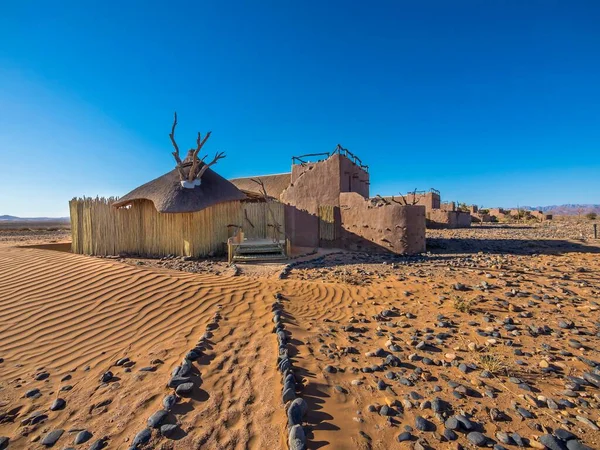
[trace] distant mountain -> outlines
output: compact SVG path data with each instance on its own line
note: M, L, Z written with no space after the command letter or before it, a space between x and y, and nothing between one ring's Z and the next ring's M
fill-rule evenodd
M46 217L28 218L24 218L8 215L0 215L0 221L23 222L68 222L71 220L67 217L52 218Z
M581 214L584 215L590 212L594 212L600 215L600 204L565 204L563 205L539 206L535 207L523 206L520 208L523 209L533 211L542 211L550 214L559 215L577 215Z

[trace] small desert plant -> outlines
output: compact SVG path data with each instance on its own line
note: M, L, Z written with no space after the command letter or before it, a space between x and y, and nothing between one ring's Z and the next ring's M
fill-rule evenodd
M590 212L586 214L585 217L590 220L596 220L597 216L597 213L593 212Z
M453 306L455 309L461 312L469 314L473 311L473 306L474 302L473 300L469 300L458 297L454 300Z
M505 370L507 366L503 361L499 355L489 352L479 354L479 364L481 368L488 371L493 374L496 374Z
M458 206L458 210L464 212L469 212L470 210L469 206L465 203L459 203Z

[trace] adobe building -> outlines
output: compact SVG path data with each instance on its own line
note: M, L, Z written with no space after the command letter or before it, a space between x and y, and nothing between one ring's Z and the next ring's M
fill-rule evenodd
M259 185L252 179L259 179L264 185L268 195L285 205L286 234L294 247L325 247L374 252L387 251L399 254L412 254L425 252L425 207L421 205L388 204L369 198L369 168L354 154L339 146L333 152L293 157L291 172L281 174L231 179L232 183L243 192L256 193ZM314 162L308 161L315 158L321 158Z
M402 195L398 198L392 196L388 197L383 197L386 201L395 202L400 199L402 203L418 205L424 206L426 210L426 224L427 228L465 228L471 226L471 214L468 212L457 210L455 202L442 202L439 190L433 188L428 191L415 191Z
M481 212L485 210L479 210L478 206L476 205L472 205L469 207L469 211L471 215L471 222L474 223L481 223L492 222L492 216L488 213L490 212Z
M552 220L554 215L545 213L544 212L540 210L535 210L537 211L531 211L529 212L531 216L535 218L539 221L542 222L550 220Z

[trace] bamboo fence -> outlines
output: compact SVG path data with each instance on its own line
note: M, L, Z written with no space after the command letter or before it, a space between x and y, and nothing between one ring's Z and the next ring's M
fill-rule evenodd
M118 208L112 206L114 198L76 198L70 201L70 208L72 239L72 252L100 256L117 255L122 253L149 256L165 256L169 255L190 256L204 256L211 253L220 254L225 252L227 239L235 234L238 228L243 229L245 237L252 239L273 237L273 216L281 227L281 239L285 239L284 205L279 203L249 203L236 201L218 204L198 212L188 213L158 213L151 201L136 201L126 207Z

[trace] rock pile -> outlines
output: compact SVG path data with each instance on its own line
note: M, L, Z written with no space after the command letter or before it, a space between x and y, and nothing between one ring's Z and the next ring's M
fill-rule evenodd
M277 366L279 371L282 375L283 386L282 393L282 402L286 405L288 422L288 445L291 450L306 450L306 438L302 423L308 408L306 402L301 398L297 398L296 381L291 359L289 355L288 342L288 338L286 334L285 327L282 321L283 306L282 301L283 297L279 292L275 297L276 301L272 305L274 328L278 343L278 351Z
M152 436L153 430L158 430L159 434L166 438L173 438L177 433L180 427L175 423L168 423L169 414L173 408L181 398L191 397L195 389L201 385L201 374L195 370L193 363L202 357L206 347L206 341L212 337L212 331L218 328L220 321L222 317L220 313L221 305L218 305L218 311L214 314L212 319L207 325L204 333L195 346L188 351L180 364L173 368L167 387L173 391L164 397L162 403L163 408L153 413L147 420L147 427L138 432L134 438L128 450L137 450L141 448L151 440Z

